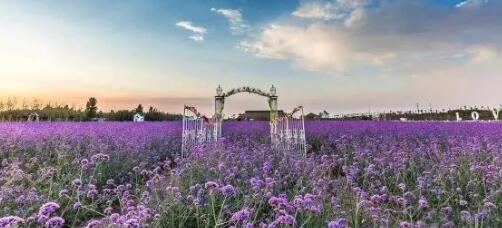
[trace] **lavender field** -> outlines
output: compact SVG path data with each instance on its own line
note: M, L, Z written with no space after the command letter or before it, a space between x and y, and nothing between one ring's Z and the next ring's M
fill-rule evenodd
M309 148L306 158L296 151L271 150L267 122L225 122L223 142L194 148L188 158L178 158L181 146L181 122L143 123L0 123L0 227L441 227L502 227L502 124L493 123L387 122L343 122L314 121L305 123Z

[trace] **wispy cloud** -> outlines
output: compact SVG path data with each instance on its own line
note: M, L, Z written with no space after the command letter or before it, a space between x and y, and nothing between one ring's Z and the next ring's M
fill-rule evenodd
M193 34L188 37L196 42L200 42L204 41L204 36L207 32L207 29L203 27L199 26L195 26L192 22L188 21L180 21L175 24L175 25L179 27L187 30L192 32Z
M475 7L479 6L488 2L490 0L466 0L461 2L456 5L457 8L462 8Z
M243 19L242 14L239 10L232 9L228 9L220 8L222 9L211 8L211 11L215 12L227 18L230 24L230 28L234 34L239 34L243 32L249 26L245 24L245 23Z
M370 0L339 0L337 1L325 1L327 2L319 1L303 1L300 5L291 15L302 18L317 19L329 20L338 19L343 19L350 16L351 11L355 9L360 8L366 5Z

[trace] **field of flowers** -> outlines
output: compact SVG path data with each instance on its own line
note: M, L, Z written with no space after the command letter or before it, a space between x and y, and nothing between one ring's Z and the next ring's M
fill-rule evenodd
M179 158L181 122L144 123L0 123L0 227L266 227L502 227L502 124L493 123L385 122L343 122L313 121L306 124L309 152L305 157L294 151L271 150L267 122L229 122L224 125L224 140L220 143L201 146L194 149L188 158Z

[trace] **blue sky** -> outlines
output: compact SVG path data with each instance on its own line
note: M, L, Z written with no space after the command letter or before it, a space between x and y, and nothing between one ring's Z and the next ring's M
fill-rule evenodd
M167 111L180 111L183 104L198 105L204 112L211 113L215 88L219 83L225 89L241 86L251 86L267 89L273 84L278 88L280 109L288 110L301 103L310 111L326 110L333 113L376 111L413 108L416 102L438 108L456 107L464 104L497 106L502 102L497 97L497 87L502 81L500 71L502 40L502 2L495 0L342 0L258 1L254 0L222 1L160 1L0 1L0 60L4 63L0 67L0 100L14 95L20 99L38 98L81 106L89 96L96 96L103 109L131 108L139 103L156 106ZM264 98L248 95L239 95L229 98L226 105L228 114L250 109L263 109L267 107Z

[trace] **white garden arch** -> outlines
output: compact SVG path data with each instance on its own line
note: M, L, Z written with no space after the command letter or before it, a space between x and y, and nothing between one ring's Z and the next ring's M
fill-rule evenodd
M237 88L224 92L221 86L217 86L215 100L215 114L210 118L198 113L195 107L187 106L184 107L182 141L182 153L184 157L188 153L189 149L195 145L211 141L216 142L222 135L222 129L224 117L223 112L226 98L239 93L247 93L259 95L267 98L268 104L270 111L270 134L272 147L286 149L299 149L304 155L306 151L305 129L303 113L303 107L299 106L290 113L286 113L280 116L278 113L278 98L276 88L272 85L268 92L255 88L246 86Z

